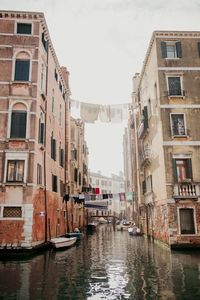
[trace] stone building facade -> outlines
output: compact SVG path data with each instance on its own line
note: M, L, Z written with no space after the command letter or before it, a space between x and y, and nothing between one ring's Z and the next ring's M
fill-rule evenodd
M190 247L200 246L200 136L199 131L200 121L199 117L200 109L200 95L199 91L200 77L200 32L174 31L155 31L152 36L141 73L133 94L133 99L135 103L135 110L139 110L139 117L135 117L137 136L138 159L140 182L140 196L139 201L140 209L140 227L145 234L163 242L172 248L189 246Z
M63 235L67 230L66 208L63 202L63 196L66 188L65 183L70 181L68 157L66 150L69 146L69 141L67 137L69 130L69 98L70 92L68 84L68 73L66 68L61 69L53 47L43 13L34 12L0 11L0 69L4 71L0 73L0 124L1 128L0 135L0 246L5 247L31 248L46 242L51 237Z

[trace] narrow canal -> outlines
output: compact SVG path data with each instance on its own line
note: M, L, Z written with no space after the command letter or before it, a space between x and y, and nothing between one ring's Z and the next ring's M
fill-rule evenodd
M61 251L53 251L51 250L40 253L31 258L25 257L23 259L7 260L0 261L0 299L65 299L69 300L72 299L90 300L107 299L111 300L120 299L191 299L200 299L200 252L171 252L164 247L150 241L143 237L139 237L129 236L128 232L114 231L112 225L100 225L95 233L86 236L75 246L67 250Z

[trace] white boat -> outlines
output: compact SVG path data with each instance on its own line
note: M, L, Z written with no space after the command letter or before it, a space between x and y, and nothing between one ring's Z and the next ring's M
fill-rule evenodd
M93 221L90 223L88 223L87 228L88 230L92 230L96 229L96 228L99 224L99 222L94 220L95 221Z
M105 218L101 217L99 219L99 223L102 224L107 224L107 220Z
M66 248L72 246L74 243L75 245L75 243L77 239L76 237L66 238L68 237L57 237L59 238L54 238L50 240L50 242L53 246L53 247L57 249L60 248Z

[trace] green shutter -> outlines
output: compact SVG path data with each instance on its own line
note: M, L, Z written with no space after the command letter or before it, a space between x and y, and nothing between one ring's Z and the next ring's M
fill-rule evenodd
M30 61L28 60L16 60L15 67L15 76L14 80L19 81L29 81L29 75Z
M197 43L198 47L198 51L200 57L200 42Z
M167 58L167 50L166 43L165 42L161 42L161 43L162 57L165 58Z
M54 156L53 145L54 147L53 142L53 136L51 136L51 156L52 160Z
M174 181L174 182L178 182L177 170L176 163L176 159L172 159L173 167Z
M39 141L42 145L44 142L44 123L40 123L40 139Z
M149 128L148 121L148 115L147 106L144 106L143 112L144 118L144 127L145 129Z
M74 179L76 183L77 181L77 179L78 175L77 177L78 173L77 175L78 171L76 167L74 170Z
M11 121L11 130L10 137L13 138L26 138L26 125L27 113L25 112L14 111L12 112Z
M56 141L57 140L53 139L53 150L54 156L53 154L53 158L56 162Z
M181 46L181 42L177 42L176 45L177 56L178 58L182 58L182 51Z
M192 169L192 163L191 159L187 159L188 167L188 175L190 179L191 177L191 180L193 180Z

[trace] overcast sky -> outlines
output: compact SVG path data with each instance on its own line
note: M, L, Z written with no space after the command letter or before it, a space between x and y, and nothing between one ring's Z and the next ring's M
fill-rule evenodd
M70 86L72 94L72 98L80 101L99 104L119 104L131 102L132 78L135 73L141 72L142 66L150 39L154 30L200 30L200 0L75 0L0 0L0 9L39 11L44 12L50 34L60 65L66 66L70 72ZM93 171L101 170L104 175L109 175L123 170L122 137L126 123L120 124L106 124L98 122L94 124L86 124L86 138L89 149L89 168Z

